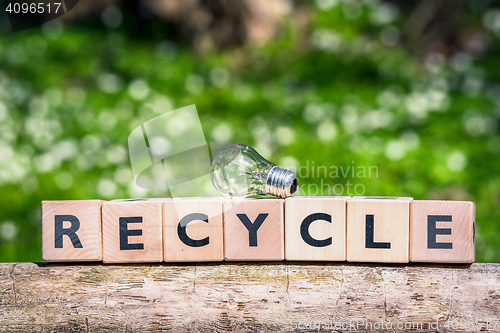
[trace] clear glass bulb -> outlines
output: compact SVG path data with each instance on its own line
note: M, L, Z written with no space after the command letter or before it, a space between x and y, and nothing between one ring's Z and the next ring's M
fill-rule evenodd
M219 192L225 195L238 196L243 196L255 194L270 194L284 198L290 196L296 192L298 188L298 182L295 174L291 171L277 167L272 163L263 158L259 153L249 146L241 144L230 144L219 150L214 157L212 163L212 171L211 175L212 183Z

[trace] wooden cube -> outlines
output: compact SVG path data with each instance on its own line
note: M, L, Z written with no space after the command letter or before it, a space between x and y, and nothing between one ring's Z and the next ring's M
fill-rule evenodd
M417 262L456 263L472 263L475 259L475 246L474 242L475 222L475 203L467 201L440 201L416 200L411 204L410 225L410 261Z
M347 200L347 261L356 262L384 262L405 263L409 261L409 230L410 204L413 199L404 197L354 197Z
M351 197L346 196L318 197L290 197L285 200L285 260L299 260L346 261L346 200Z
M284 199L231 199L224 202L224 238L225 260L284 260L284 215L283 213Z
M139 200L118 200L103 203L102 210L103 252L103 262L108 263L154 262L161 262L163 258L162 241L162 218L161 209L162 203L157 201Z
M101 200L77 200L73 201L42 201L42 259L45 261L98 261L102 260L101 215Z
M224 259L223 248L223 227L222 212L224 199L218 198L177 198L163 202L163 237L164 261L169 262L189 262L212 261L221 261Z

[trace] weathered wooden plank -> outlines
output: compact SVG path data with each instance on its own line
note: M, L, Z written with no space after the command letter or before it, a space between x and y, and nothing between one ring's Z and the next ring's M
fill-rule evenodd
M288 331L306 323L322 323L326 331L333 331L337 322L337 331L373 331L381 325L392 326L392 331L437 331L431 325L439 324L439 331L455 331L444 327L447 320L456 325L470 324L463 332L484 330L499 331L500 324L493 329L500 312L500 264L444 265L367 265L324 263L267 262L263 263L144 264L134 265L72 264L38 264L32 263L0 264L0 332L148 332L173 331L185 332L240 331ZM319 331L312 328L299 331Z

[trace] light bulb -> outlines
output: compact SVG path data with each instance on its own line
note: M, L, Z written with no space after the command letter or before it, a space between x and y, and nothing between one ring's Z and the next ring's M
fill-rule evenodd
M280 168L265 159L256 151L252 147L241 144L230 144L220 149L213 158L211 175L212 183L219 192L225 195L238 196L243 196L255 194L268 194L285 198L294 194L298 188L298 182L294 172Z

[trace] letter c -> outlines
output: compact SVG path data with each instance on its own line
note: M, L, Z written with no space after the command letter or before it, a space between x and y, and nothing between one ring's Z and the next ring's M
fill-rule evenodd
M310 225L315 221L319 220L323 220L331 223L331 215L323 213L313 213L306 217L302 222L300 227L300 231L302 239L309 245L315 247L323 247L328 246L332 244L332 237L327 238L323 240L319 240L315 239L310 235L309 230Z
M191 247L201 247L209 244L209 238L208 236L204 238L199 240L195 240L189 237L186 232L186 228L189 223L193 221L200 220L208 223L208 217L206 214L198 213L193 213L187 215L180 220L177 230L179 238L183 243Z

